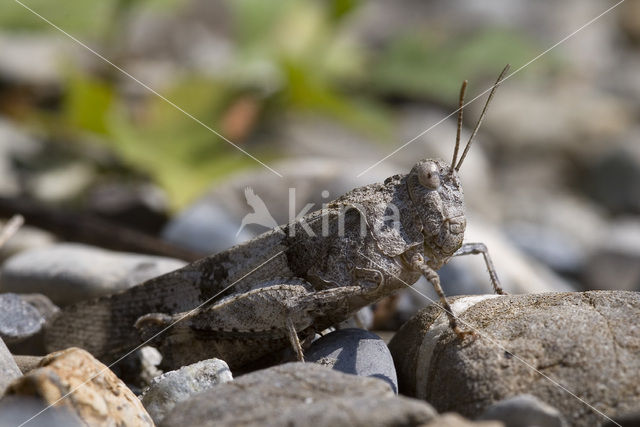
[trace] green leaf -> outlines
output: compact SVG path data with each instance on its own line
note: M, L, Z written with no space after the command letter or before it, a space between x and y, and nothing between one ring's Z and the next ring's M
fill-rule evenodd
M411 98L431 98L447 103L456 98L461 81L496 76L505 64L510 63L514 69L525 63L539 53L541 49L517 33L503 29L492 29L473 34L465 34L453 39L437 39L434 35L427 33L411 33L394 40L380 56L371 65L371 86L376 93L399 95Z
M76 74L68 80L67 90L64 101L64 114L68 125L88 131L100 134L108 134L108 129L106 122L108 113L112 107L115 96L113 88L102 81L96 78L85 75Z
M59 27L75 36L82 37L88 36L93 37L100 36L106 33L113 24L112 19L117 0L64 0L63 2L47 0L25 0L24 4ZM57 32L52 26L19 4L13 1L2 1L0 5L0 27L4 29L21 30L29 29L42 31Z

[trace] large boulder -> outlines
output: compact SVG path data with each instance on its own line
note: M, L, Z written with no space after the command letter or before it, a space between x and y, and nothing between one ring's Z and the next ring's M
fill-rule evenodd
M640 293L623 291L592 291L579 293L554 293L502 296L489 295L455 298L451 306L465 327L475 330L478 335L461 341L453 333L442 310L434 305L425 308L402 327L389 344L396 366L401 393L426 400L440 412L455 411L472 418L478 416L489 406L506 398L527 393L558 409L572 425L594 425L618 414L625 414L640 406L640 328L636 325L640 314Z

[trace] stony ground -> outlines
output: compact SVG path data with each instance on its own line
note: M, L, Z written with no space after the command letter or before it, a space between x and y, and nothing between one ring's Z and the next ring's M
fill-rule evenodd
M92 77L105 76L141 127L153 118L140 102L145 92L124 78L113 77L98 59L77 49L72 41L41 33L21 33L0 27L0 231L13 214L23 213L27 223L0 245L0 426L62 426L85 425L253 425L554 426L631 425L640 422L640 73L640 17L638 2L629 0L502 85L461 173L467 209L466 240L486 242L508 297L491 295L488 275L479 256L456 259L439 271L447 295L454 295L453 310L477 335L462 342L453 337L426 281L360 311L357 318L316 340L305 352L307 363L295 363L285 357L270 366L251 366L233 373L225 360L207 359L174 371L163 370L161 353L146 346L110 368L80 348L48 354L42 332L60 311L77 302L121 291L264 232L264 227L251 226L237 234L240 219L249 212L243 193L248 185L264 200L277 223L289 221L289 188L295 188L296 214L308 203L320 204L356 187L408 171L418 158L451 158L456 127L453 116L366 174L356 175L454 110L458 81L448 93L414 83L416 73L404 73L391 85L387 77L344 87L377 99L390 112L384 133L351 125L340 116L287 108L286 113L267 111L257 124L220 122L252 152L262 150L284 179L256 166L212 178L210 189L176 211L169 198L177 194L153 173L158 152L183 140L170 134L171 144L155 145L165 128L155 128L150 146L124 161L102 141L122 135L80 116L68 117L69 98L87 93L70 83L65 66ZM504 63L466 62L495 56L489 51L474 52L467 44L496 28L525 39L512 66L517 67L603 11L608 6L596 0L471 2L406 0L401 8L388 1L367 1L342 23L339 38L378 59L369 68L382 69L385 49L401 35L428 29L453 42L445 62L455 76L470 79L470 95L487 87ZM102 47L122 66L162 92L185 73L202 73L213 80L239 75L237 93L255 87L260 94L281 90L277 79L265 78L263 62L245 63L228 73L238 47L218 1L189 0L179 14L143 8L134 10ZM481 108L479 101L465 109L464 140ZM87 125L79 136L64 126L75 119ZM188 164L174 176L181 180L196 165ZM101 98L91 100L88 110L98 109Z

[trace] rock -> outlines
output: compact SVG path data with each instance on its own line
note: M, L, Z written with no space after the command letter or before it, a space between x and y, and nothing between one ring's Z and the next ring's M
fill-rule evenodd
M313 363L289 363L238 377L234 381L219 385L177 404L172 412L166 416L160 425L164 427L194 425L204 426L259 425L318 426L347 425L362 426L374 424L378 426L406 425L411 426L423 424L437 416L432 408L423 402L395 396L386 382L372 378L365 378L341 373Z
M29 191L34 197L47 203L58 204L71 201L77 199L89 188L92 183L96 181L97 173L93 165L88 164L83 160L78 161L68 161L61 165L34 173L29 177L28 186Z
M47 355L41 362L40 367L15 381L7 389L7 395L14 395L38 398L44 404L55 404L68 408L87 425L122 426L150 426L154 425L139 399L105 366L84 350L76 348L69 349ZM69 396L58 402L57 401L71 391Z
M506 427L524 427L535 426L558 427L568 427L567 423L560 412L555 408L541 401L534 396L528 394L524 394L497 402L486 409L484 413L477 419L482 420L498 420L503 422Z
M26 225L22 225L18 230L0 249L0 262L1 262L18 253L29 250L42 248L50 246L56 242L56 239L54 235L46 231Z
M496 102L491 107L491 113L487 115L483 125L484 132L492 134L500 143L504 150L522 150L532 148L539 152L544 149L547 153L555 153L580 159L586 153L597 149L599 145L623 135L633 122L630 105L620 98L612 96L585 80L574 79L569 81L565 78L559 77L553 81L548 78L544 80L523 82L517 85L505 85L500 88L500 98L505 99L517 99L518 103L504 102ZM482 108L481 103L475 103L474 108ZM549 102L549 95L553 92L553 102Z
M60 310L56 305L52 303L50 299L44 295L35 293L33 294L18 294L22 300L26 302L35 308L45 319L47 321L55 316Z
M254 235L243 229L236 237L237 230L240 225L239 218L226 211L224 207L215 205L215 201L203 200L196 202L171 220L163 230L162 235L165 240L183 248L204 253L214 253L225 249L243 241L249 240Z
M10 395L5 397L0 400L0 426L18 426L24 423L30 427L84 427L86 426L67 406L59 407L49 407L41 400L30 397Z
M520 250L536 259L558 273L568 275L578 275L584 267L588 254L584 247L567 233L562 230L522 221L514 221L505 226L506 234L510 239Z
M398 391L397 379L392 357L387 346L379 336L366 330L353 328L351 329L343 329L332 332L315 341L305 353L305 361L313 362L326 366L344 373L360 376L378 378L388 383L396 395Z
M158 424L174 407L177 403L186 400L197 393L209 390L218 384L225 383L233 380L231 372L224 361L215 358L198 362L164 374L153 379L151 385L145 390L140 398L143 404L155 423Z
M624 141L613 144L593 158L586 168L584 179L581 182L590 196L597 202L613 213L640 213L640 189L630 183L638 182L640 178L640 148L637 143L640 133L640 128L631 130Z
M2 396L6 388L14 379L18 378L23 375L20 370L16 364L11 354L6 346L0 338L0 396Z
M351 317L338 325L338 329L357 328L363 328L368 330L373 327L374 319L374 313L370 305L362 308Z
M640 328L634 327L640 312L640 293L620 291L591 291L580 293L557 293L503 296L490 295L456 298L452 307L461 320L479 328L481 336L461 344L449 328L446 318L438 308L430 306L421 311L399 330L389 344L396 366L401 393L427 400L439 411L454 411L469 417L479 416L487 407L501 400L528 392L560 411L571 425L593 425L602 421L601 416L544 377L535 373L524 361L578 395L609 416L629 412L640 405L640 359L636 356L640 343Z
M0 302L3 295L13 295L22 301L21 307L25 310L20 317L17 313L8 317L10 320L4 324L7 325L14 324L14 331L24 329L29 320L23 315L27 312L34 316L31 320L38 321L39 326L35 329L35 333L29 334L23 333L13 337L7 341L7 344L13 354L21 354L42 355L46 354L44 339L44 330L60 309L45 296L41 294L8 294L0 294ZM32 313L35 308L36 314ZM2 319L2 314L0 314L0 319Z
M140 357L140 378L143 383L147 385L151 384L152 380L162 374L162 371L158 369L158 367L162 361L162 356L156 348L149 346L145 346L138 350Z
M16 364L22 373L23 375L34 369L38 368L43 357L39 356L21 355L14 355L13 357Z
M21 187L18 171L15 165L19 161L34 156L41 148L41 143L30 136L20 128L9 121L0 116L0 194L7 195L19 194ZM0 35L0 49L2 45L2 38ZM1 51L0 56L6 52ZM0 66L1 69L4 62ZM2 73L0 69L0 77Z
M99 216L140 231L153 235L158 234L167 221L169 208L167 195L162 189L149 183L111 182L92 186L87 197L87 210Z
M140 395L145 388L149 386L154 378L162 374L162 371L158 367L162 361L162 356L156 348L149 346L143 346L135 351L124 359L110 367L112 370L136 395Z
M62 37L30 35L26 33L9 34L5 33L0 36L0 78L9 82L44 87L61 85L64 75L61 59L66 57L66 60L72 59L69 41ZM29 55L24 56L27 51Z
M42 328L45 323L45 317L33 306L22 299L19 295L11 293L0 294L0 336L5 342L10 344L21 341L41 331Z
M636 218L630 217L620 219L610 224L604 231L603 236L598 245L591 254L582 273L582 280L588 289L640 290L640 221Z
M133 286L146 280L182 267L185 263L179 260L161 257L109 251L85 245L65 243L46 248L27 251L14 256L7 260L0 269L0 290L6 292L29 293L35 292L44 294L57 304L64 305L116 292Z
M498 421L470 421L455 413L446 413L439 416L432 421L422 426L423 427L504 427L505 425Z
M581 251L577 256L585 256L602 240L602 233L607 227L609 220L600 206L589 200L572 193L567 190L557 190L557 184L540 182L536 177L528 176L524 173L519 176L508 174L502 178L509 183L504 189L504 199L499 209L505 213L504 223L508 233L512 226L518 227L522 224L544 230L548 233L556 233L556 237L562 246L568 246L571 252ZM539 173L545 173L543 168ZM546 202L540 204L541 199ZM548 190L554 188L553 192ZM513 239L513 235L508 236ZM528 186L525 181L529 182Z
M572 285L548 268L525 254L509 241L501 230L493 224L485 221L482 217L468 216L468 223L465 235L465 242L482 242L487 246L503 288L510 293L533 293L574 290ZM472 280L466 282L466 287L454 284L456 282L442 280L445 290L454 294L485 293L491 290L491 286L485 264L481 255L470 255L452 259L448 266L467 270L467 278Z

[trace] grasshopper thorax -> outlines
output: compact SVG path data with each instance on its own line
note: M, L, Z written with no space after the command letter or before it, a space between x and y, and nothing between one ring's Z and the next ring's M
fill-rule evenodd
M459 249L463 242L466 221L464 213L464 199L462 189L457 171L441 160L427 159L418 162L410 172L407 182L409 193L422 225L424 240L425 255L434 262L445 261Z

